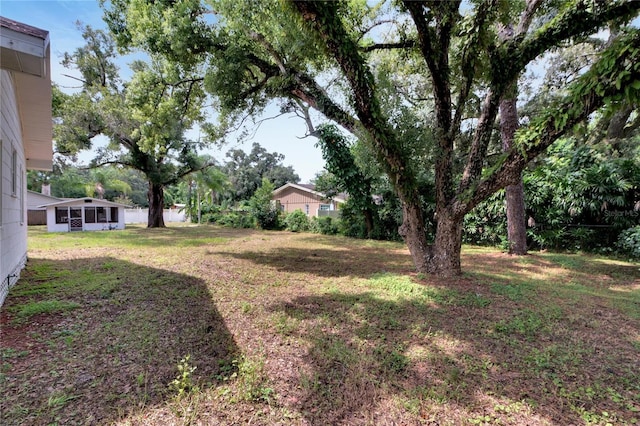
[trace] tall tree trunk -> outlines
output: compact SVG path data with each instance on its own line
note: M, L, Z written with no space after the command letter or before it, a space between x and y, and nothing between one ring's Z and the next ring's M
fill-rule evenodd
M446 210L438 213L437 218L436 234L434 243L432 247L427 267L427 272L441 276L448 277L461 275L461 264L460 260L462 239L462 222L463 218L457 218Z
M527 255L526 226L523 180L520 176L519 182L515 184L506 187L506 205L507 227L507 235L509 246L509 253L517 255ZM500 103L500 125L503 148L505 152L511 148L518 125L518 116L515 96L510 96L509 99L502 99ZM512 94L516 90L509 90Z
M424 220L422 210L418 204L402 201L403 217L403 222L399 229L399 233L403 238L408 247L415 266L418 272L428 273L428 261L431 251L426 238Z
M165 227L163 216L164 204L164 186L161 184L156 184L149 182L148 199L149 203L148 224L148 228L152 228Z
M367 238L372 238L372 236L374 228L374 222L372 209L367 207L368 208L365 208L363 212L364 216L367 235Z
M462 219L452 215L448 211L440 212L437 216L436 236L433 246L427 243L422 209L419 205L403 202L403 223L399 231L408 247L414 263L418 272L433 274L445 277L456 276L461 274L460 258L462 237Z

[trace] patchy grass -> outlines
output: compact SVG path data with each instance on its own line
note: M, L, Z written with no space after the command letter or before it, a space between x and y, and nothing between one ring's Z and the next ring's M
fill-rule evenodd
M414 273L408 253L402 244L295 233L236 230L207 226L173 226L166 229L131 227L123 231L48 234L42 227L29 228L29 264L1 310L0 425L81 424L160 425L170 424L354 425L395 424L628 425L640 423L640 265L589 255L543 253L517 258L484 247L463 248L464 277L447 281Z
M15 314L15 321L24 321L35 315L57 313L79 308L81 306L80 303L57 300L43 300L37 301L27 302L19 306L17 306L11 309Z

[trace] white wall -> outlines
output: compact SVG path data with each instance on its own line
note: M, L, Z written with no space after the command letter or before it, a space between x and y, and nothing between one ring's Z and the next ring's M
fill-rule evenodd
M20 272L26 262L27 248L26 189L26 166L19 115L17 107L14 82L11 73L5 70L0 70L0 107L1 175L0 242L0 306L3 304L9 289L18 280ZM12 190L12 158L14 149L17 154L17 186L15 195Z
M124 215L125 217L125 223L129 224L144 223L148 223L148 209L136 208L138 209L125 209ZM182 222L186 221L186 215L184 211L180 211L177 209L164 209L163 216L165 223L170 222Z

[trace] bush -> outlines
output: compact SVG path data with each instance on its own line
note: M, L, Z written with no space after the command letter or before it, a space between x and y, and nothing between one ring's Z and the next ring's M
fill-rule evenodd
M309 230L309 219L305 213L298 209L290 213L285 217L284 222L286 229L292 232L303 232Z
M326 216L328 217L312 218L310 225L310 230L315 233L327 235L335 235L339 233L340 220L334 220L330 217Z
M616 245L621 252L625 255L629 256L636 259L640 259L640 225L632 228L627 229L620 233Z
M481 203L465 216L463 224L463 242L466 243L479 245L500 246L505 243L507 236L506 217L505 208L504 191L500 191Z
M216 216L214 222L217 224L224 226L235 228L254 228L255 226L254 218L246 211L232 211Z
M263 178L261 186L256 191L249 201L249 210L259 225L263 229L279 229L280 225L279 218L279 212L271 199L272 194L275 186L267 179Z

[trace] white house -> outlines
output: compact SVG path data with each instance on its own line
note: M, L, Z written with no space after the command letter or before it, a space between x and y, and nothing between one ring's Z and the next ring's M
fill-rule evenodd
M9 290L18 280L27 258L27 228L26 169L52 170L52 114L51 109L52 95L50 69L50 45L48 32L19 22L0 17L0 163L1 167L0 194L0 307L4 301Z
M125 229L125 217L124 210L127 206L105 200L86 197L77 199L65 200L38 206L40 208L45 208L47 212L47 228L49 232L92 231L121 229Z

